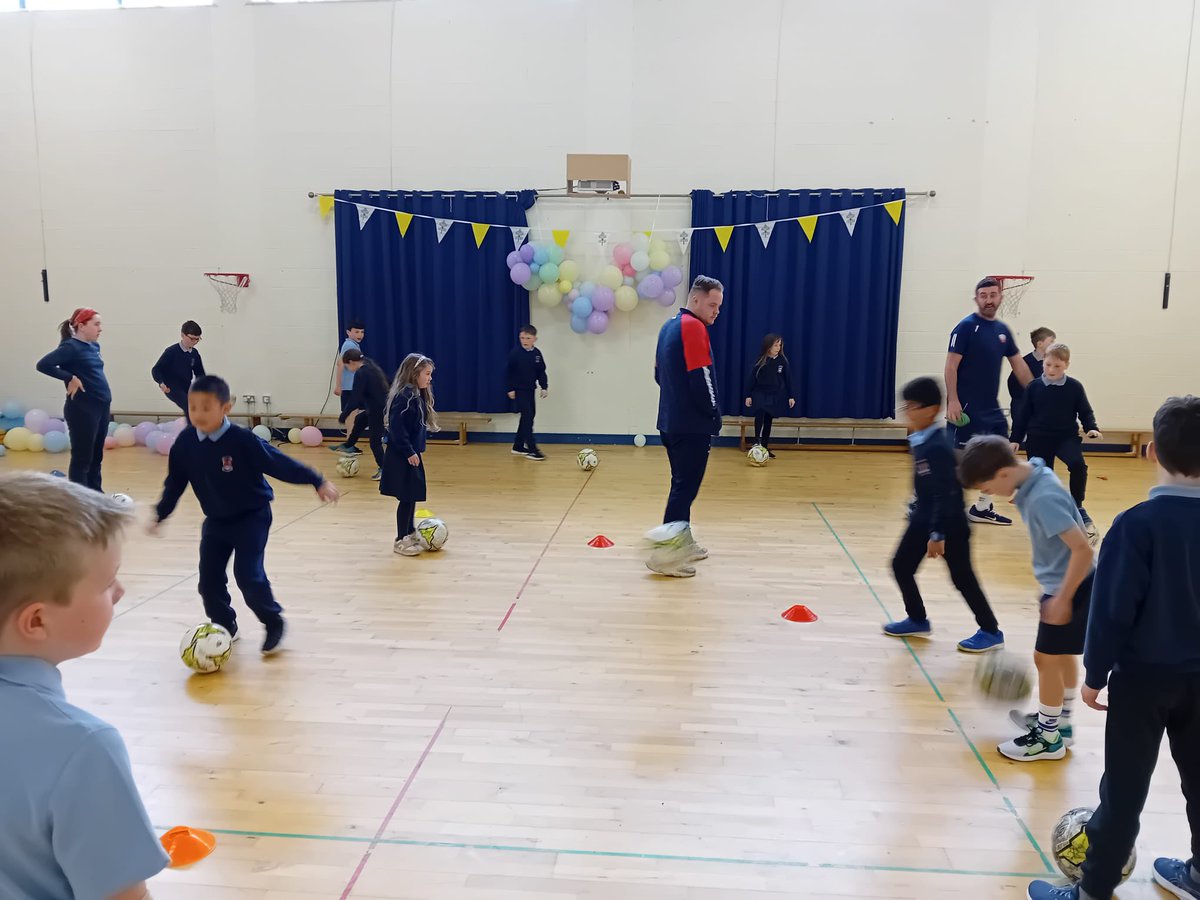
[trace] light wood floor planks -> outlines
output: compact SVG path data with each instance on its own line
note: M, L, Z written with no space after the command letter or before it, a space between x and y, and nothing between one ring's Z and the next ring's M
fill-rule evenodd
M1102 765L1102 718L1085 709L1078 716L1076 746L1065 762L1021 766L998 757L994 744L1012 736L1005 710L984 705L969 686L974 662L953 647L975 627L939 563L921 576L937 634L914 651L879 634L879 622L902 609L888 567L909 486L908 457L888 454L787 453L764 469L751 469L734 449L716 449L696 512L695 532L713 553L693 581L656 580L642 566L641 534L658 520L665 497L666 463L661 449L599 448L601 465L591 476L576 469L573 447L552 446L543 465L512 457L503 444L431 449L429 507L450 524L447 551L410 560L391 553L395 508L366 477L343 481L344 502L323 509L310 489L279 485L267 567L290 621L288 652L267 661L257 655L261 628L238 603L245 637L225 672L190 678L175 651L184 628L203 619L195 585L199 511L190 493L160 540L133 533L122 570L128 593L101 652L65 667L69 697L120 727L155 825L189 824L218 831L218 851L190 870L166 872L152 884L157 900L393 900L397 898L695 900L780 897L1017 898L1040 872L1051 826L1072 805L1093 805ZM1020 527L976 530L975 561L1013 651L1029 654L1037 622L1027 537ZM1142 864L1122 899L1160 897L1147 876L1154 855L1185 853L1187 832L1175 769L1165 754L1142 825ZM1090 509L1100 526L1144 496L1154 473L1143 460L1093 458ZM111 452L105 467L106 488L155 501L166 461L139 448ZM0 468L62 466L64 457L13 453ZM821 621L803 626L779 618L793 602L811 606ZM327 450L287 449L332 474L334 458ZM617 543L605 551L585 544L601 532Z

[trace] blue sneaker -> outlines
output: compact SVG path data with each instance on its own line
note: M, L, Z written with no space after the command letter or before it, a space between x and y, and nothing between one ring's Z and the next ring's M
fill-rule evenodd
M989 632L979 629L974 635L959 642L957 646L960 651L972 653L982 653L1004 649L1004 637L1002 631Z
M1080 900L1080 889L1077 885L1059 886L1043 880L1037 880L1030 883L1027 893L1028 900Z
M974 523L995 525L1000 526L1012 526L1012 519L998 514L992 507L982 511L973 505L968 511L968 520Z
M906 618L900 621L887 623L881 628L884 634L895 637L929 637L932 631L931 624L927 619L921 623L910 618Z
M1169 858L1158 858L1154 864L1154 881L1160 886L1177 897L1187 900L1193 900L1200 897L1200 883L1192 878L1192 864Z

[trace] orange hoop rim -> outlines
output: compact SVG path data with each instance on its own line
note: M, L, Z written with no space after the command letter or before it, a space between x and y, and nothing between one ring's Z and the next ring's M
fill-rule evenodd
M1005 290L1011 287L1017 287L1028 284L1035 280L1035 276L1027 275L1004 275L994 274L987 277L1001 282L1001 289ZM1005 284L1011 281L1017 283L1010 285Z
M218 272L207 272L203 275L211 280L216 280L217 278L234 279L234 282L221 282L227 284L242 288L248 287L250 280L250 275L246 273Z

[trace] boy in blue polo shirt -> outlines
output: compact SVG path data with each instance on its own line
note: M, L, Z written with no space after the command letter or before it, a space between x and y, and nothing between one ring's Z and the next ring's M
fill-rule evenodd
M1176 897L1200 899L1200 569L1196 564L1200 556L1200 397L1172 397L1156 412L1151 457L1158 465L1159 485L1151 489L1149 499L1118 515L1101 547L1084 652L1085 683L1081 693L1086 705L1107 712L1104 775L1100 785L1100 803L1087 826L1088 849L1079 886L1060 887L1041 880L1029 884L1029 900L1110 900L1134 845L1165 731L1179 773L1191 835L1191 860L1160 858L1153 863L1153 880ZM1108 685L1108 706L1099 703L1099 691Z
M340 398L340 412L339 421L346 421L355 410L351 405L355 398L353 392L355 372L345 365L344 358L346 352L350 350L361 351L361 345L365 335L365 324L360 320L354 319L349 322L345 331L345 338L340 347L335 365L335 383L334 394ZM345 454L357 455L363 451L352 445L344 442L330 449ZM353 429L354 418L348 421L347 438Z
M0 897L45 900L142 900L149 897L145 882L164 868L169 860L151 826L132 776L129 757L120 735L112 726L67 702L57 665L98 649L124 591L117 574L121 562L122 530L133 519L132 509L104 495L59 478L28 472L0 475L0 723L0 836Z
M227 416L232 404L229 385L221 378L210 375L193 383L188 400L193 427L182 431L170 450L167 475L150 532L156 533L175 508L189 482L206 517L201 532L198 588L208 618L238 639L238 626L228 590L227 568L232 555L234 575L246 604L267 629L261 652L266 656L279 650L285 633L285 622L263 565L272 519L270 503L275 497L264 475L295 484L311 484L322 501L335 502L340 494L319 472L287 456L246 429L230 423Z
M1070 494L1042 459L1034 457L1027 462L1019 461L1012 446L1002 436L973 437L962 453L959 472L963 484L983 490L990 495L1011 496L1030 532L1033 571L1040 588L1040 619L1033 658L1039 675L1039 708L1036 715L1013 709L1009 717L1023 733L997 747L1002 755L1019 762L1062 759L1073 742L1072 709L1079 682L1078 656L1083 653L1093 582L1094 559L1082 518Z

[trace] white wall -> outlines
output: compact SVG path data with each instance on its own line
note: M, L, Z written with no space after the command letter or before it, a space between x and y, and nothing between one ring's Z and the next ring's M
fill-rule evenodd
M55 342L54 325L77 305L95 305L105 314L104 354L119 407L160 405L147 369L185 317L203 322L208 368L228 375L238 393L273 394L276 409L320 406L336 339L332 224L319 218L306 191L351 188L510 189L561 185L566 152L629 152L637 191L866 185L938 189L937 199L909 202L898 377L941 371L948 329L970 306L970 286L981 273L1025 270L1039 278L1015 327L1053 326L1071 345L1103 424L1142 423L1167 393L1200 390L1200 362L1193 348L1200 316L1200 63L1184 102L1187 41L1196 28L1190 0L1158 0L1133 14L1117 0L1039 3L1034 0L863 0L839 5L815 0L399 0L374 2L0 15L0 294L5 315L0 351L0 394L53 407L59 391L31 367ZM652 429L655 400L649 362L659 310L616 316L609 335L584 339L570 333L565 312L534 307L555 390L538 420L542 431L628 433ZM535 207L533 220L590 229L688 221L687 202L554 201ZM252 272L255 284L236 317L222 317L201 272L218 267ZM41 302L42 228L54 302ZM1171 254L1172 308L1161 311L1161 284Z

